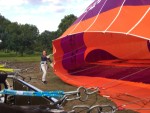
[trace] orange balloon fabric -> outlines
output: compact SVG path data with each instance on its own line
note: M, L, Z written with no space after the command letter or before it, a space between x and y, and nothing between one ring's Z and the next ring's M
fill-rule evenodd
M137 111L141 113L150 113L150 103L150 31L149 33L150 25L150 0L95 0L85 11L72 25L71 27L66 30L62 36L57 39L53 41L54 67L54 71L61 79L67 83L77 86L83 86L88 87L95 86L100 88L100 94L111 99L120 107L127 109L131 109Z

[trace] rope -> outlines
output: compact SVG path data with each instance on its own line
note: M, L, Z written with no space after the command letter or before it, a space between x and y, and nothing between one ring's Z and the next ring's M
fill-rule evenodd
M143 69L133 73L125 76L121 78L117 79L118 80L122 80L132 76L141 72L150 68L150 67L147 67ZM108 86L116 82L116 80L113 80L113 81L102 85L101 89L107 89L103 87L105 86Z
M116 109L121 110L125 109L123 108L126 107L128 105L133 104L146 100L148 104L150 101L150 97L145 97L147 98L138 99L134 101L128 102L117 107ZM135 110L150 110L150 108L143 108L145 106L142 106L142 108L130 108L130 109ZM146 105L146 104L145 103L145 105Z
M150 68L150 67L147 67L143 69L133 73L120 78L118 80L122 80L124 79L130 77L136 74L146 70ZM109 86L112 85L113 83L116 83L116 80L113 81L113 82L110 82L102 85L102 87L100 89L104 90L105 89L104 86ZM79 71L75 71L75 72L69 74L74 74L79 72L81 72L86 70L88 70L92 68L98 67L98 66L93 66L89 68L84 69ZM132 104L139 101L142 101L142 99L139 100L137 101L130 102L128 103L128 106L129 104ZM126 106L124 104L122 106ZM66 75L69 73L65 74ZM126 105L127 105L127 104ZM139 108L140 109L140 108ZM147 110L148 110L148 109Z
M69 52L65 53L66 54L73 53L71 52L76 52L76 51L85 47L87 46L83 44L82 46L78 47L75 49ZM60 55L57 57L55 57L55 62L58 62L62 60L56 60L59 58L63 57L65 55ZM68 57L67 57L64 59L63 60L67 59L74 56L74 55ZM93 42L94 41L91 41L87 43L85 44L89 44ZM85 52L81 52L77 54L74 54L77 55ZM137 52L132 52L132 54L129 54L131 55L136 53ZM94 38L96 38L100 35L98 35ZM129 55L125 55L125 57L129 56ZM103 32L98 32L101 33L105 33ZM74 36L73 38L75 38ZM52 55L54 55L53 53ZM143 48L144 48L144 47L143 46ZM139 49L139 51L140 51L140 50Z
M150 97L146 97L146 98L139 99L134 101L129 102L121 105L120 107L126 106L132 104L146 100L147 101L149 101Z
M130 108L133 110L150 110L150 108Z

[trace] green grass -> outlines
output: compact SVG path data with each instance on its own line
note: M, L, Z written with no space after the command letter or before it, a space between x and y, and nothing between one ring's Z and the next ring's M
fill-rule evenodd
M0 61L9 61L12 62L10 61L17 62L35 62L40 61L40 56L25 56L21 57L17 56L18 57L0 57Z
M17 55L13 52L6 52L8 53L1 51L0 52L0 57L13 57Z
M11 52L7 53L0 51L0 61L4 61L17 62L39 62L41 58L40 59L41 56L39 52L38 54L38 52L32 55L24 54L24 56L18 55L17 56L15 52ZM52 60L52 57L51 58Z

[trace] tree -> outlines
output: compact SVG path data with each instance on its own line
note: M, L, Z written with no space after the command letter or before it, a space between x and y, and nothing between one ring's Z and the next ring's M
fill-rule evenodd
M66 16L61 20L61 22L58 27L57 34L58 37L62 35L66 30L67 29L70 27L77 18L75 15L71 14Z
M18 44L19 50L18 50L21 55L23 56L24 52L31 52L31 49L33 52L34 48L35 40L36 40L39 34L39 31L36 26L27 24L23 25L20 25L21 35L20 33L19 38L18 42L19 40Z
M56 31L49 31L47 30L40 34L39 35L39 31L37 27L33 25L27 24L23 25L16 22L12 22L8 20L0 14L0 40L2 40L2 44L1 42L0 47L1 50L5 50L7 52L11 51L15 51L17 55L19 53L23 56L24 53L31 53L35 51L42 51L43 49L47 49L48 51L52 51L52 40L53 40L60 36L64 32L65 32L68 27L78 18L72 14L69 15L64 17L61 21L61 22L58 27L58 30Z
M47 49L51 51L52 51L52 40L54 40L55 39L57 35L55 31L51 32L46 30L45 31L41 33L37 41L36 40L36 45L39 45L35 47L37 47L36 50L39 51L46 50Z
M2 40L2 44L1 42L0 47L1 50L4 49L2 50L6 49L6 45L7 47L6 42L5 40L7 39L7 36L6 27L11 24L11 22L0 14L0 40Z
M6 27L5 32L5 41L4 39L5 47L5 48L8 52L10 49L10 51L14 50L12 51L16 51L19 50L15 48L17 48L17 43L19 42L16 42L16 39L18 39L20 34L21 34L21 32L19 28L19 26L17 22L15 22L10 24Z

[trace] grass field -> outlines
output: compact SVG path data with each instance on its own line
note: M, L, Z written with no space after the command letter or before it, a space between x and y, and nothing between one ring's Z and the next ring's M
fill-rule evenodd
M39 62L40 61L40 57L38 56L26 56L22 57L19 56L15 57L0 57L0 60L2 61L6 61L13 62L11 61L16 62Z
M7 61L20 62L36 62L40 60L40 56L39 53L33 55L29 55L25 54L24 56L16 55L16 53L12 52L7 53L0 51L0 60L3 61Z
M27 73L23 73L23 76L27 76L27 75L32 77L36 79L31 80L29 83L43 90L60 90L69 91L76 90L77 88L68 84L65 83L61 80L53 73L53 69L50 67L48 70L47 78L48 84L45 85L41 83L41 80L42 72L39 71L39 66L40 56L32 56L18 57L5 56L1 57L0 56L0 60L1 62L5 61L9 62L12 67L15 66L17 68L22 68L20 69L31 67L36 67L31 72ZM101 95L95 96L97 95L91 95L88 100L88 101L85 102L75 101L68 102L64 108L67 110L71 110L71 108L75 105L93 105L115 105L114 103L106 98L99 96ZM124 110L122 111L118 111L115 113L135 113L135 112L128 110ZM84 113L86 112L81 112Z

